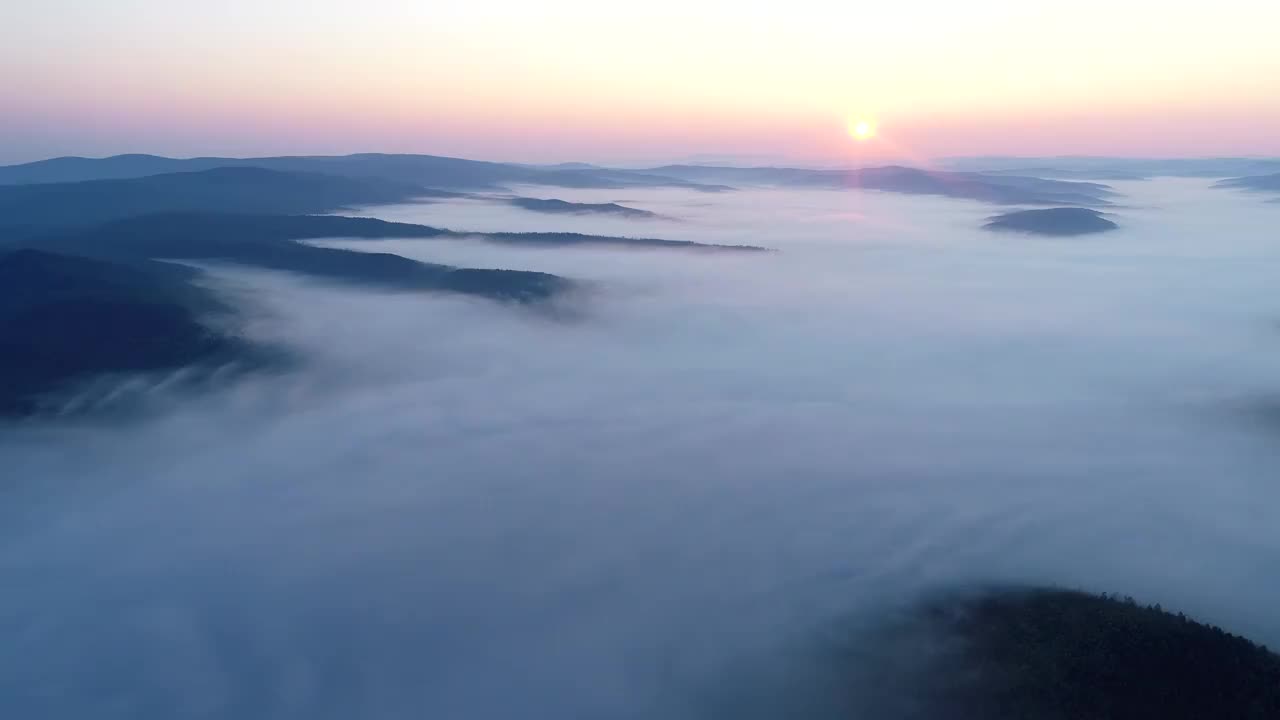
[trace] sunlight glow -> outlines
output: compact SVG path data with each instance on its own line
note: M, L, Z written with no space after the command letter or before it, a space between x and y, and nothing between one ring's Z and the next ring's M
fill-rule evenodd
M848 131L851 137L858 141L865 141L870 139L875 136L877 127L874 120L862 118L850 120L848 127Z

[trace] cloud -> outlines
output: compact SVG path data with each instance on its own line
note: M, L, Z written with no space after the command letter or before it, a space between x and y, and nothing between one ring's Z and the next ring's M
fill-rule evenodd
M532 249L462 240L410 240L358 245L442 263L551 271L591 285L567 313L550 313L466 298L371 292L260 272L218 271L217 284L249 308L246 333L294 349L305 361L288 373L250 375L122 424L86 421L9 429L0 438L5 500L0 506L0 629L10 641L0 668L0 706L15 716L59 715L275 718L522 717L705 718L767 686L817 693L809 664L827 632L870 621L931 589L982 581L1052 582L1133 594L1274 643L1273 523L1267 513L1274 442L1198 412L1204 401L1272 383L1274 370L1250 329L1254 312L1220 291L1260 294L1274 283L1264 265L1231 262L1235 250L1205 243L1188 219L1203 207L1129 210L1132 220L1101 248L1006 242L977 228L989 208L947 200L836 192L747 191L715 197L628 190L647 207L681 219L682 238L779 246L782 252L722 255L597 248ZM433 225L491 230L615 229L617 220L543 218L487 204L439 203L417 209ZM567 200L601 202L604 191L580 191ZM1163 256L1141 251L1158 238Z

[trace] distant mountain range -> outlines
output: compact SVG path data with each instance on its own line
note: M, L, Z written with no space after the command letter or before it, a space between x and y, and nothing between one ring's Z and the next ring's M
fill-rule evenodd
M357 205L402 202L430 195L432 191L412 184L378 178L360 179L314 173L288 172L252 167L225 167L193 172L181 172L126 179L109 179L0 186L0 224L38 228L92 225L147 214L171 212L217 212L298 214L327 212Z
M90 180L129 179L183 172L198 172L221 168L258 168L282 172L313 173L361 179L379 179L429 188L459 190L495 189L518 184L527 184L576 188L616 188L658 186L672 186L709 191L726 189L629 170L617 170L578 165L543 167L423 155L361 154L342 156L311 156L244 158L220 158L214 157L179 159L133 154L96 159L65 157L0 168L0 185L77 182Z
M613 169L578 164L544 167L420 155L361 154L344 156L173 159L147 155L123 155L100 159L61 158L0 168L0 186L130 179L232 168L256 168L284 173L308 173L379 183L378 192L394 194L418 187L420 192L496 189L522 184L579 188L678 187L710 192L730 190L732 185L771 185L840 189L859 189L952 197L1001 204L1073 205L1104 206L1113 193L1105 185L1016 175L936 171L894 166L845 170L762 167L745 168L702 165L672 165L643 170Z
M1217 183L1217 187L1231 188L1267 192L1275 192L1280 193L1280 172L1272 174L1231 178Z
M148 262L155 258L223 262L296 273L323 279L375 286L396 290L455 292L509 301L530 302L549 298L567 286L569 281L543 273L506 270L468 269L416 261L396 255L310 246L297 241L315 238L352 237L437 237L451 233L431 227L382 222L373 219L326 216L284 216L195 213L171 213L134 217L88 228L48 236L28 244L39 249L125 263Z
M194 282L200 272L153 258L224 262L297 273L319 278L399 290L452 292L526 304L549 298L571 285L567 279L540 272L462 268L421 262L386 253L366 253L301 244L299 239L348 235L433 236L445 232L430 228L396 225L375 220L334 217L241 216L180 213L137 217L0 245L0 416L27 416L58 405L59 395L72 395L83 382L105 374L169 371L196 365L214 366L264 356L270 353L204 321L212 313L232 314L211 292Z
M121 262L150 261L155 258L228 262L398 290L446 290L524 302L549 298L567 284L543 273L466 270L471 282L455 283L461 269L409 260L400 256L312 246L298 241L339 237L348 240L398 238L443 239L473 238L503 243L542 246L569 244L730 251L759 251L759 247L715 245L648 238L629 238L566 233L529 232L475 233L367 218L206 213L165 213L133 217L88 228L64 231L17 243L46 250ZM481 272L490 272L491 283L477 283Z
M1012 173L1042 177L1108 180L1145 179L1155 177L1192 177L1219 178L1280 173L1280 158L1183 158L1159 159L1073 156L1051 157L1021 157L988 156L984 157L951 158L943 161L943 165L952 170L988 173Z
M646 170L651 174L675 177L691 181L729 183L737 185L753 185L840 189L856 189L960 198L997 204L1072 205L1103 206L1111 203L1108 198L1115 194L1108 186L1099 183L1067 181L1008 175L989 175L967 172L946 172L896 166L842 170L823 170L767 167L741 168L692 165L671 165Z
M173 212L129 217L86 227L47 227L20 235L0 233L0 416L32 415L84 380L103 374L172 370L193 365L213 365L266 356L267 352L203 321L210 313L232 316L234 311L196 281L201 271L157 259L225 263L288 272L325 280L401 291L457 293L523 305L549 300L574 286L574 282L552 274L515 270L464 268L417 261L397 255L315 246L301 242L309 239L468 238L534 246L591 245L719 251L759 251L757 247L706 245L684 241L596 236L571 233L466 233L425 226L337 216L227 214L203 212ZM29 187L93 186L136 183L129 180ZM106 206L90 197L85 206L96 210ZM228 197L218 190L208 197ZM157 176L172 179L193 174Z
M211 313L234 317L234 310L196 283L200 270L159 260L228 263L392 290L455 293L527 305L554 298L575 285L568 279L540 272L460 267L422 262L388 253L371 253L307 244L306 240L332 238L478 239L539 247L596 245L724 252L763 251L760 247L709 245L677 240L600 236L560 232L477 233L329 214L356 206L444 199L475 190L507 190L521 184L583 188L675 187L708 192L750 185L869 190L959 198L997 204L1104 206L1113 193L1106 185L1029 177L891 167L856 170L821 170L674 165L646 170L618 170L578 164L542 167L416 155L363 155L333 157L219 158L173 159L147 155L125 155L102 159L64 158L0 168L0 414L23 415L37 411L48 398L95 375L163 370L235 360L260 353L225 327L205 323ZM653 217L653 213L613 203L580 203L488 193L486 198L542 213L606 213L629 218Z

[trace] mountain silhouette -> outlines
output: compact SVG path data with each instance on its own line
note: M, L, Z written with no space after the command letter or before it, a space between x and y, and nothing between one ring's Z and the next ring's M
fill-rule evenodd
M527 184L579 188L615 188L657 186L673 186L699 190L722 190L727 189L637 171L611 169L575 164L557 167L543 167L425 155L364 153L342 156L292 156L245 158L208 157L180 159L134 154L95 159L75 157L66 157L16 165L0 167L0 185L73 182L112 179L130 179L181 172L199 172L213 169L255 167L283 172L316 173L364 180L377 179L447 190L495 189L514 184Z
M856 702L872 706L849 717L918 717L981 718L985 720L1117 718L1158 718L1162 720L1202 720L1207 717L1258 720L1280 717L1280 656L1246 639L1157 606L1141 606L1133 598L1045 587L1010 587L957 592L929 600L852 652L867 668L853 671L864 691ZM914 711L885 712L885 706L902 706L906 697Z
M1218 182L1215 187L1240 189L1267 192L1280 192L1280 173L1249 176L1231 178Z
M162 259L223 262L295 273L321 279L399 290L454 292L523 303L548 299L569 286L569 281L550 274L510 270L465 268L422 262L387 253L371 253L303 244L298 240L339 237L437 237L448 233L435 228L384 222L372 219L325 216L265 216L199 213L172 213L135 217L90 228L57 234L26 242L40 249L120 262L132 262Z
M632 218L657 218L657 214L649 211L628 207L614 203L578 203L555 199L543 199L524 197L515 197L506 201L510 204L529 211L551 214L598 214L615 215Z
M1026 210L1002 214L992 217L983 227L988 230L999 231L1009 231L1051 236L1072 236L1102 232L1113 230L1119 227L1116 223L1103 217L1101 213L1095 210L1084 208L1064 207Z
M221 305L209 292L189 283L189 272L159 263L126 265L29 249L0 253L0 415L19 416L36 412L47 395L68 388L77 381L101 374L169 370L197 363L227 362L245 355L248 345L203 323L199 318Z
M0 186L0 224L27 228L86 226L146 214L181 211L294 214L327 212L357 205L401 202L431 194L427 189L410 184L378 179L359 179L313 173L284 172L252 167L240 167L155 175L142 178Z
M1070 205L1104 206L1115 192L1103 184L1006 175L988 175L966 172L946 172L896 166L843 170L821 170L767 167L745 168L687 165L655 167L647 172L702 182L721 182L742 185L784 186L814 188L875 190L898 193L945 196L999 204Z

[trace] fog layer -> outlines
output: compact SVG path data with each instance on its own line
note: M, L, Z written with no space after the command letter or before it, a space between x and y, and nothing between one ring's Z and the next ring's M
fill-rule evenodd
M465 239L327 243L462 266L534 269L585 281L587 289L549 309L325 286L274 273L217 271L214 284L248 309L250 335L300 350L301 369L240 379L221 392L178 398L156 389L153 412L129 423L50 423L5 429L0 437L0 634L0 714L13 717L406 718L708 718L840 705L807 676L833 628L868 622L932 590L986 582L1054 583L1135 595L1272 644L1280 643L1280 534L1274 521L1280 453L1280 249L1272 232L1280 210L1193 179L1114 184L1127 200L1122 229L1100 236L1049 241L981 232L990 207L956 200L835 191L746 191L711 195L674 189L563 191L562 200L641 207L669 219L550 216L470 199L369 209L379 218L478 231L556 230L768 246L781 252L734 255L577 247L532 249Z

